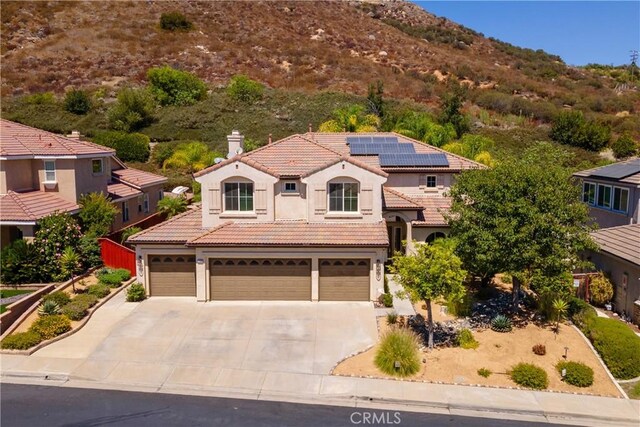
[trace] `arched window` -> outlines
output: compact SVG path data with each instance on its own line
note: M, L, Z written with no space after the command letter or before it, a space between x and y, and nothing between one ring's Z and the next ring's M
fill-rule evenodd
M432 243L437 239L441 238L445 238L447 236L442 232L433 232L435 233L431 233L426 239L425 242L428 243Z

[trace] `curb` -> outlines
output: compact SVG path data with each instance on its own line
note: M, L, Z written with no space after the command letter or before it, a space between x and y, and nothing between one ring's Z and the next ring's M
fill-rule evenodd
M32 348L27 350L0 350L0 354L21 355L30 355L47 346L72 335L81 330L88 322L96 311L114 297L128 287L131 283L135 282L136 278L131 278L130 280L124 283L114 292L107 296L101 301L93 307L86 317L81 320L77 327L67 332L46 341L41 342Z

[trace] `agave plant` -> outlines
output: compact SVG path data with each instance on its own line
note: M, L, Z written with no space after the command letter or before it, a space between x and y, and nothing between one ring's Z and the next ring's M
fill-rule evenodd
M45 300L38 310L39 315L42 316L55 315L60 313L60 308L56 302L52 300Z
M503 315L498 315L492 319L491 324L491 329L497 332L510 332L512 329L512 325L511 320L507 317Z

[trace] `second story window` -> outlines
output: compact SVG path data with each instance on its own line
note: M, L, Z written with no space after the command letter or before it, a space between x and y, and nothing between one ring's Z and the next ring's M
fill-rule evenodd
M92 173L95 175L99 175L103 173L103 160L101 159L93 159L92 162Z
M287 193L297 193L297 185L295 181L289 181L284 183L284 192Z
M253 211L254 207L253 202L253 183L232 182L232 183L224 183L224 199L225 203L224 207L225 211Z
M628 208L628 196L629 192L628 189L617 187L615 186L613 196L613 210L626 213Z
M611 206L611 186L598 184L597 206L609 209Z
M583 187L583 202L587 203L590 205L595 205L596 197L596 183L584 182Z
M329 183L329 211L336 212L358 212L358 183Z
M129 209L128 202L126 201L122 203L122 219L123 223L129 221Z
M149 207L149 195L148 193L144 193L143 203L144 213L149 213L150 208Z
M44 163L44 172L45 182L56 182L56 174L55 161L53 160L45 160Z

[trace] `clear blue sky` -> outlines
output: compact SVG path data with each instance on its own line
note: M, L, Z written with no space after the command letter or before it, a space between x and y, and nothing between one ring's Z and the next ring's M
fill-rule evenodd
M518 46L544 50L550 53L559 55L566 63L574 65L583 65L591 62L617 65L629 63L629 50L640 50L640 0L624 1L453 1L415 1L415 3L437 16L444 17L484 34Z

